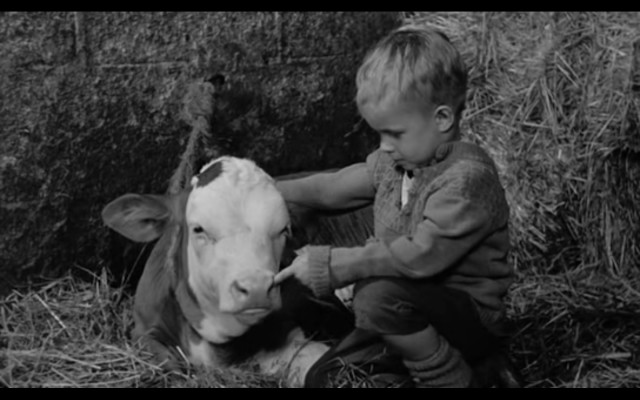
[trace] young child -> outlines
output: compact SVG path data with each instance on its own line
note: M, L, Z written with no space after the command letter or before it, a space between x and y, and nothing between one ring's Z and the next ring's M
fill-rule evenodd
M279 182L278 187L287 201L319 209L347 209L374 204L375 236L362 247L344 248L325 246L306 246L291 265L276 275L276 285L292 275L312 289L316 296L326 296L355 284L352 306L357 327L380 335L390 348L398 352L418 387L467 387L475 385L470 364L492 352L505 314L503 299L513 279L514 271L507 258L509 247L508 225L509 209L494 163L481 147L461 141L459 125L465 102L467 72L460 55L443 33L415 26L396 28L367 54L357 74L357 106L363 118L380 135L381 145L363 161L332 173L322 173L295 180Z

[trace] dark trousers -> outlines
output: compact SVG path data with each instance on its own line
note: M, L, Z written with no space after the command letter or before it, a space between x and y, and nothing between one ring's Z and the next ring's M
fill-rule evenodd
M499 338L491 334L481 322L475 301L465 292L437 284L429 280L420 280L400 278L370 278L358 282L354 288L353 308L355 316L355 324L358 328L381 335L402 335L414 333L424 330L430 325L454 347L458 349L468 362L473 362L490 354L499 347Z

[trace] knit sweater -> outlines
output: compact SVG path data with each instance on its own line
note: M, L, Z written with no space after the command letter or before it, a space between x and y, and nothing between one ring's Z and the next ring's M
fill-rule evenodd
M311 287L317 296L328 295L334 290L368 277L404 277L414 279L428 278L440 283L469 293L480 307L481 318L489 323L504 313L503 298L514 278L514 271L508 260L509 245L508 226L509 208L493 161L479 146L469 143L457 141L439 146L432 164L413 170L414 177L407 204L401 206L401 196L403 172L384 151L377 150L370 154L362 165L367 171L375 190L374 205L374 238L361 247L345 248L325 246L309 246L309 267L312 278ZM333 183L317 190L342 190Z

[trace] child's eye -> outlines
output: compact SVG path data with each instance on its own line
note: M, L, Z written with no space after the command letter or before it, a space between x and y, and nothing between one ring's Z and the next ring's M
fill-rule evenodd
M386 136L394 138L397 138L401 136L404 132L402 131L385 131L380 133L381 136Z
M196 234L200 234L204 232L204 230L201 226L197 226L193 228L193 232Z

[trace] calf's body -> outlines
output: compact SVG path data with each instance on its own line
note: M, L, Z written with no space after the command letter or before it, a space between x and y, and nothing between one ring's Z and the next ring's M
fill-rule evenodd
M170 196L127 194L109 203L103 210L103 219L106 225L132 240L142 242L157 240L136 290L134 310L135 324L134 335L142 338L159 361L169 369L180 368L182 363L206 366L225 366L243 362L255 363L266 374L283 373L289 386L303 386L305 376L312 364L329 349L324 344L307 340L302 332L281 312L282 298L279 287L273 286L273 278L279 266L290 225L287 209L271 178L251 161L229 157L221 157L206 165L182 193Z

